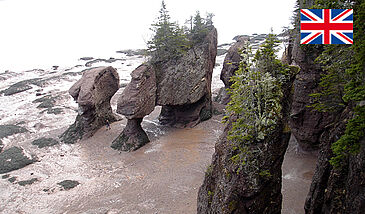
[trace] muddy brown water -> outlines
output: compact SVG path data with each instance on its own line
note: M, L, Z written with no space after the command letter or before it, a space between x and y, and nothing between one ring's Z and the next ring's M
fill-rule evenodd
M216 140L222 132L224 125L220 123L220 116L214 116L211 120L204 122L193 128L179 129L168 128L157 125L156 120L160 108L156 108L154 112L144 120L143 126L152 141L137 151L129 153L116 151L110 148L111 142L122 130L125 125L125 120L111 124L111 131L107 131L104 126L91 138L80 142L74 145L59 145L44 149L36 149L31 146L24 146L24 148L33 152L40 158L38 162L22 169L9 173L11 177L16 177L17 181L37 178L38 182L27 186L21 186L16 183L11 183L5 179L0 179L0 213L121 213L125 214L150 213L162 213L185 214L196 213L198 188L202 185L206 168L210 163ZM296 213L304 213L303 207L305 198L308 191L315 163L315 155L309 155L297 154L294 146L291 144L285 157L283 169L283 213L289 214ZM81 183L74 188L65 192L57 183L66 179L79 181Z

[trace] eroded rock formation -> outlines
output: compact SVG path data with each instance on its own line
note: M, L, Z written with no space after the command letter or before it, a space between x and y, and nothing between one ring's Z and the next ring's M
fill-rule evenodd
M228 88L233 84L228 80L236 73L234 72L238 70L240 62L242 58L239 52L244 46L247 41L243 38L239 37L238 39L237 37L237 42L235 43L230 47L224 60L224 62L220 77L220 78L223 82L226 88Z
M159 119L162 124L178 127L193 127L201 121L209 119L212 115L211 84L214 65L217 52L217 30L213 27L207 34L203 42L189 50L181 57L162 62L148 63L143 64L132 72L132 79L118 100L118 107L117 112L126 116L128 120L127 124L121 135L114 140L112 144L112 148L125 151L132 151L137 149L150 141L141 126L142 118L151 113L156 105L162 106L161 113Z
M190 127L194 126L203 120L209 119L212 114L211 85L213 69L215 64L215 60L217 52L217 32L215 28L212 28L201 44L191 49L182 57L176 60L171 60L166 63L156 65L157 95L157 99L156 104L163 106L160 118L161 123L177 127Z
M156 101L156 75L153 66L146 64L142 64L131 73L132 79L127 86L118 100L117 112L124 115L128 120L127 124L123 131L112 143L112 148L125 151L133 151L139 148L149 142L148 136L141 127L141 124L143 117L149 114L154 110Z
M220 90L218 95L219 99L217 101L223 104L227 104L229 102L230 98L230 97L227 93L226 89L231 88L229 87L233 84L230 82L230 78L236 73L234 72L238 70L240 61L242 60L241 54L239 52L244 46L247 41L247 38L243 37L237 37L237 42L232 45L229 49L226 56L225 57L223 66L220 77L224 84L226 86Z
M291 101L291 90L292 84L297 68L291 67L292 70L291 75L282 86L283 97L280 101L282 118L281 116L278 120L273 131L261 140L256 140L241 143L245 146L239 149L241 145L237 145L227 137L232 129L232 124L240 117L236 115L231 115L228 123L223 133L216 144L214 153L212 159L212 164L207 168L203 185L200 187L198 195L198 208L197 210L199 214L211 213L220 214L243 214L247 213L268 214L281 213L281 208L282 200L281 189L282 173L281 168L285 152L287 148L290 136L290 130L287 128ZM237 161L237 157L242 157L245 159Z
M74 124L69 127L61 136L62 141L66 143L73 143L82 138L83 137L90 137L102 126L106 125L107 121L110 123L117 120L116 116L112 112L110 104L111 97L116 93L119 88L119 76L116 70L111 67L98 67L84 71L82 78L73 85L69 90L70 94L78 104L79 107L77 116Z

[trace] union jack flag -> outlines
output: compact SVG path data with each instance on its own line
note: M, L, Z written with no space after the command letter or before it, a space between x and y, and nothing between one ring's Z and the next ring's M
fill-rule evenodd
M301 40L300 44L353 44L353 9L301 9Z

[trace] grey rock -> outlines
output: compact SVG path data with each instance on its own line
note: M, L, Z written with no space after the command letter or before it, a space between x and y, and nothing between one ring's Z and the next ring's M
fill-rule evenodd
M24 80L16 83L10 86L6 89L2 91L0 91L0 94L4 94L5 96L9 96L15 94L26 91L33 88L32 85L40 85L41 79L42 78L33 78L35 79Z
M31 179L17 182L17 185L18 183L21 187L22 186L30 185L38 181L38 179L37 178L33 178Z
M4 146L2 140L2 139L15 134L21 133L28 132L28 130L20 126L16 125L0 125L0 152L1 152Z
M28 132L28 130L27 129L17 125L0 125L0 153L2 149L2 139L15 134Z

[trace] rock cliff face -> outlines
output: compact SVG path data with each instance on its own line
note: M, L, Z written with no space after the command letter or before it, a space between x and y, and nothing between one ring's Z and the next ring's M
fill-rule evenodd
M212 112L211 89L212 76L217 50L217 32L214 27L207 35L203 43L191 49L182 57L176 60L171 60L166 63L156 65L157 95L157 105L163 106L160 118L161 123L177 127L191 127L197 124L202 120L210 119Z
M216 144L211 164L206 171L204 182L199 190L198 197L198 213L235 214L255 213L259 214L268 213L281 213L281 205L282 201L281 188L282 174L281 167L288 144L290 135L287 125L290 110L292 81L293 83L293 75L289 80L281 86L284 97L280 100L282 118L277 121L275 128L271 133L265 136L263 140L245 143L246 147L239 149L235 145L228 137L229 133L232 129L232 123L238 119L237 116L231 116L227 125L223 133ZM234 160L241 151L246 158L244 162L235 162ZM296 69L293 68L294 75Z
M226 89L230 88L230 87L232 83L228 80L236 73L234 72L238 70L240 61L242 60L242 58L239 52L244 46L246 39L243 37L237 37L237 42L232 45L229 49L226 56L225 57L223 67L221 73L220 78L223 82L225 86L223 89L221 89L218 96L220 97L218 101L222 104L227 104L230 100L230 96L227 94Z
M360 152L356 155L352 155L345 161L343 169L336 169L328 162L333 156L331 146L344 132L346 125L347 118L350 118L351 113L347 107L337 118L336 123L329 127L327 132L321 138L321 150L318 159L310 190L306 199L305 208L307 214L326 213L342 213L361 214L365 209L365 175L364 171L365 167L365 139L362 139L360 143Z
M308 95L318 92L320 88L319 84L321 76L324 72L319 64L314 61L323 51L323 46L304 45L300 45L300 37L298 36L291 38L293 45L289 45L287 54L284 59L292 64L299 66L300 70L294 82L294 93L291 113L290 122L290 128L298 143L301 149L306 150L313 150L319 148L320 141L320 137L325 130L325 127L333 122L338 112L332 113L325 113L316 111L307 106L314 104L314 100ZM305 1L300 0L300 8L308 8L314 6L314 0ZM299 35L299 26L296 30L297 34L295 35Z
M265 150L263 155L258 157L257 161L262 163L262 169L269 169L270 177L261 176L247 172L241 171L237 174L237 164L233 162L231 158L236 155L229 141L227 141L227 135L230 129L231 124L228 124L216 145L212 163L208 168L205 177L204 182L198 193L198 214L209 213L225 213L233 214L255 213L259 214L268 213L281 213L281 205L282 201L281 188L281 180L282 174L281 167L286 149L289 141L290 133L283 133L283 125L275 131L275 135L271 135L270 138L265 140L259 148L264 149L265 145L269 145ZM251 176L257 176L255 179Z
M294 97L290 123L293 133L297 139L301 147L307 149L311 149L319 145L320 150L317 163L310 190L307 197L305 205L305 212L308 214L325 213L355 213L357 214L364 213L365 207L365 175L364 171L365 167L365 140L364 138L359 141L359 152L355 154L351 154L343 158L342 168L334 168L329 161L334 155L331 147L344 133L348 122L353 116L353 107L351 103L334 113L320 113L304 106L312 104L309 94L315 92L319 89L318 84L320 80L320 74L324 73L319 66L314 63L314 59L321 53L323 47L315 46L304 46L294 45L292 53L292 60L302 68L295 82L295 93ZM299 0L300 8L307 8L314 5L314 0L309 1ZM296 43L299 44L299 38L296 38Z
M83 137L90 137L101 127L107 124L107 120L110 123L116 121L116 118L112 111L110 104L111 97L114 95L119 88L119 76L116 70L111 67L98 67L84 71L82 78L73 85L69 90L70 94L78 104L79 108L79 112L74 124L60 136L63 142L68 143L73 143L82 138Z
M314 62L314 61L323 50L320 49L300 47L298 38L294 44L292 55L292 63L299 66L300 70L294 82L294 94L292 107L290 121L290 125L292 132L301 148L305 150L311 150L319 148L321 134L325 131L325 127L332 122L334 118L334 114L319 112L307 107L308 106L314 103L312 98L309 95L316 92L320 89L318 85L320 81L322 71L321 66Z
M156 101L156 77L154 68L151 65L143 64L136 69L131 74L132 78L131 82L127 86L118 100L117 112L126 116L128 121L126 126L122 133L112 142L112 148L125 151L133 151L139 148L149 142L148 136L141 127L141 124L143 117L149 114L154 110Z

